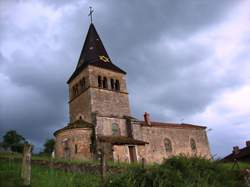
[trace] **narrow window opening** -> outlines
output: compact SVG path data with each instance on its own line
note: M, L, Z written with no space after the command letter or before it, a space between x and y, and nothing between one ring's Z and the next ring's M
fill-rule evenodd
M103 79L103 88L107 88L107 78L105 76Z
M73 86L73 96L76 96L78 93L77 85Z
M75 154L79 153L78 152L78 147L79 146L75 145Z
M120 85L119 80L116 80L115 83L115 90L118 91L120 90Z
M170 139L166 138L164 140L165 151L168 152L172 152L172 144Z
M85 78L82 78L80 81L80 88L82 91L85 87Z
M81 79L79 83L80 87L80 92L83 88L83 84Z
M78 84L76 84L75 87L75 92L77 96L79 92L78 91Z
M112 125L112 135L115 136L119 136L120 134L119 128L118 124L114 123Z
M114 79L111 78L111 88L113 91L115 87L114 84Z
M196 151L196 149L197 149L195 140L192 138L190 140L190 144L192 151Z
M102 83L101 76L98 76L98 87L101 88L102 87Z

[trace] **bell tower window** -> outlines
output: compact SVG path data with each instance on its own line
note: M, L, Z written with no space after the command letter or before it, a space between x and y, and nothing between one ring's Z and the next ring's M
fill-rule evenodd
M103 88L107 88L107 78L105 76L103 79Z
M77 96L79 92L78 89L78 85L77 83L74 87L73 85L73 96Z
M119 80L116 80L115 83L115 90L118 91L120 90L120 85Z
M111 78L110 83L111 81L111 88L113 91L115 87L114 84L114 79Z
M98 76L98 87L101 88L102 86L102 81L101 76Z
M82 78L80 81L80 88L82 91L85 87L85 78Z

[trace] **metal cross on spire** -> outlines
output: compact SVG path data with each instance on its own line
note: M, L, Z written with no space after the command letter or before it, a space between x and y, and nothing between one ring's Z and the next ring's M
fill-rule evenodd
M90 16L90 20L92 24L92 15L94 11L90 5L89 10L90 8L90 12L88 16Z

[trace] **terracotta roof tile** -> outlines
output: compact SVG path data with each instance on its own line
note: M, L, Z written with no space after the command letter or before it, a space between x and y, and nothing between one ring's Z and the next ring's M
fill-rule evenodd
M92 128L93 126L92 124L81 119L78 120L72 123L69 123L67 126L60 129L54 132L54 136L55 136L59 133L65 130L71 129L82 128Z
M171 123L155 122L151 122L151 125L148 125L144 122L146 121L139 121L143 126L154 127L172 128L187 128L202 129L206 129L206 127L204 126L190 124L184 123Z

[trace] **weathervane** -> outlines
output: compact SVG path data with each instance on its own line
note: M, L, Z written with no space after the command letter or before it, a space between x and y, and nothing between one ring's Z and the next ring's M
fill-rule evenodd
M88 16L90 16L90 20L92 24L92 15L94 11L90 5L89 10L90 8L90 12Z

